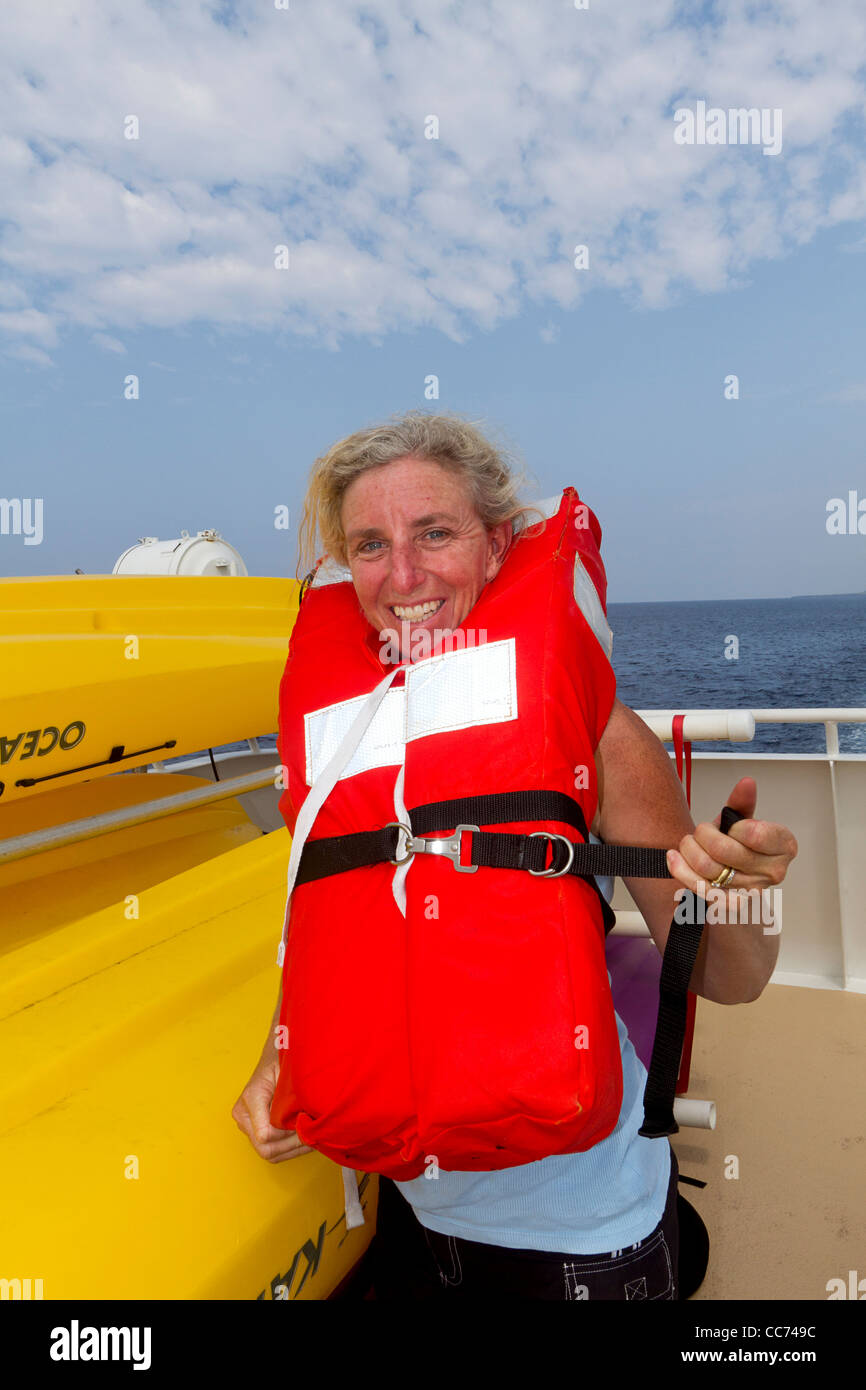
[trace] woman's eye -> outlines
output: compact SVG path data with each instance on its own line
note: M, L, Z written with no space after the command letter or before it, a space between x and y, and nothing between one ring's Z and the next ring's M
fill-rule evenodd
M378 539L358 543L355 553L359 555L375 555L386 545L383 540ZM422 534L420 540L425 541L437 542L449 538L451 533L445 529L439 528L433 528Z

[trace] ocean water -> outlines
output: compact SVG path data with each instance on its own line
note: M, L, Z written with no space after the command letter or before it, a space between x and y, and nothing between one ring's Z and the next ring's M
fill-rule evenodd
M607 617L614 635L612 657L620 700L637 709L845 707L866 708L866 592L857 594L750 600L610 604ZM757 725L754 740L748 744L693 742L693 750L824 752L824 725ZM866 725L839 725L840 751L866 753ZM277 747L275 734L259 739L263 747Z
M620 700L637 709L845 707L866 708L866 597L865 593L774 599L611 604L607 616L614 635L612 656ZM694 750L820 752L825 748L824 725L759 725L750 744L693 743ZM866 725L839 725L840 751L866 753Z

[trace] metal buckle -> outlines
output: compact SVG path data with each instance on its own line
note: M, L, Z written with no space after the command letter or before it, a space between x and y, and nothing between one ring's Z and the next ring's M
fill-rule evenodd
M460 860L461 835L465 832L479 833L479 827L475 825L461 824L457 826L453 836L427 839L420 837L413 837L411 828L402 823L394 822L387 824L386 828L395 827L403 831L406 836L405 848L407 852L402 858L391 859L391 863L398 866L407 862L416 853L421 852L449 858L458 872L477 872L478 865L461 865Z
M414 852L413 846L413 840L411 827L399 822L389 822L385 828L397 828L405 833L406 837L406 846L409 852L402 858L391 859L390 864L399 866L408 861ZM398 852L400 845L400 838L398 835Z
M532 876L555 877L560 877L568 872L574 860L574 844L566 836L545 832L532 832L528 838L544 837L550 840L560 840L568 847L569 855L566 865L563 869L555 871L552 865L548 869L537 871L529 869L528 871Z

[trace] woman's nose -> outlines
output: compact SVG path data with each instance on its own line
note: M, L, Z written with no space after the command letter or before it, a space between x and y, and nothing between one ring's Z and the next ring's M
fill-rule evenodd
M424 572L418 565L414 552L410 546L400 545L393 545L391 552L391 570L390 577L391 587L401 594L409 595L423 584L424 578Z

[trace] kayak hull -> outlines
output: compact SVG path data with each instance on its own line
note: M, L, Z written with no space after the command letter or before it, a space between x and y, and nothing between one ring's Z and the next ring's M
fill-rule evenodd
M277 725L279 684L297 611L298 584L294 580L247 577L117 575L0 580L0 604L4 611L4 632L0 639L0 785L0 804L127 769L275 731Z
M361 1174L364 1226L346 1231L341 1169L316 1152L272 1165L258 1156L230 1113L260 1054L280 984L275 958L282 918L290 841L285 828L264 836L231 800L88 840L89 863L75 864L74 845L3 866L0 884L0 1184L16 1198L5 1210L0 1277L37 1288L44 1299L326 1299L339 1287L367 1248L376 1224L377 1178ZM51 824L159 796L205 781L187 776L149 774L110 778L0 810L0 814Z

